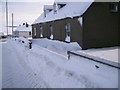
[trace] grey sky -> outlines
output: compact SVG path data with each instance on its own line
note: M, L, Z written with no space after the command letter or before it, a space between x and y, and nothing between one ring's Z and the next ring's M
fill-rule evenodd
M37 17L40 16L40 15L43 11L43 5L48 4L53 4L53 2L54 0L49 1L51 0L48 1L50 2L45 1L47 2L36 2L39 0L35 0L35 2L32 2L32 0L29 1L31 2L29 2L25 0L25 2L13 2L14 1L12 0L12 2L9 2L8 3L8 10L9 10L8 14L9 20L8 19L9 23L9 27L11 24L11 17L13 12L14 16L14 25L18 25L23 23L28 22L28 24L32 24ZM0 31L4 31L2 32L6 33L6 29L5 27L6 23L5 20L6 22L5 17L5 2L1 2L3 3L0 3ZM9 33L11 33L11 29L9 29Z

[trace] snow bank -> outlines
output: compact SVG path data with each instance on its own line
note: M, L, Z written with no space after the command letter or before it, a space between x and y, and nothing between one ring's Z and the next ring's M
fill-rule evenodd
M43 39L34 39L32 40L33 44L36 44L40 46L48 49L54 51L58 53L63 53L64 54L68 52L66 51L71 51L72 50L77 51L75 50L80 50L81 48L77 42L73 42L69 43L62 42L55 40L50 40L46 38L41 38Z
M14 40L21 44L22 45L26 47L28 47L28 46L30 42L27 38L21 37L17 37L19 38L12 38L12 40ZM30 38L30 40L31 40L31 39Z
M96 60L99 60L106 63L113 64L114 66L118 66L118 47L104 48L97 49L81 50L80 46L75 42L69 43L62 42L55 40L50 40L46 38L42 38L44 39L37 39L32 41L34 45L35 44L36 44L40 46L48 49L58 53L64 54L68 51L71 51L78 54L92 58Z
M112 47L108 48L104 48L96 49L82 50L76 51L78 52L82 54L82 53L88 55L95 57L99 57L99 58L103 59L114 62L118 63L119 62L118 59L118 52L119 48L117 47Z

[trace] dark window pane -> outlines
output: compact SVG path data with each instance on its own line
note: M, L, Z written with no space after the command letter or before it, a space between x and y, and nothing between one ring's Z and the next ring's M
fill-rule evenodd
M29 32L29 35L31 35L31 32Z
M118 3L117 2L115 3L111 3L110 6L110 11L113 12L118 12Z

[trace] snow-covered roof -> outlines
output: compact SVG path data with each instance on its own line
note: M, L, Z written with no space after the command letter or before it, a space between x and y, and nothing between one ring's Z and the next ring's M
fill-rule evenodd
M53 5L44 5L44 10L51 9L53 9Z
M29 25L27 28L26 25L21 25L23 26L19 26L14 30L17 31L32 31L32 27Z
M54 3L61 4L67 4L68 1L64 0L65 1L59 0L55 0Z
M58 12L55 14L54 15L54 10L47 14L45 18L43 13L35 20L33 24L40 23L42 23L55 20L63 19L68 17L72 18L76 16L81 16L89 7L94 1L95 0L89 0L89 2L86 2L86 0L83 2L67 2L65 6L62 8L56 11Z

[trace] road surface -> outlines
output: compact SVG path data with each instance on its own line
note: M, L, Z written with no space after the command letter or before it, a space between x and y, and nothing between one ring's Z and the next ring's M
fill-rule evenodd
M2 62L3 60L2 65L2 88L29 88L40 87L38 88L42 87L46 87L48 86L44 84L44 82L41 83L41 82L37 80L41 80L38 75L35 74L31 69L26 66L22 59L24 58L20 57L18 53L16 53L16 51L13 52L14 49L10 46L9 45L9 44L5 42L3 43L2 44Z

